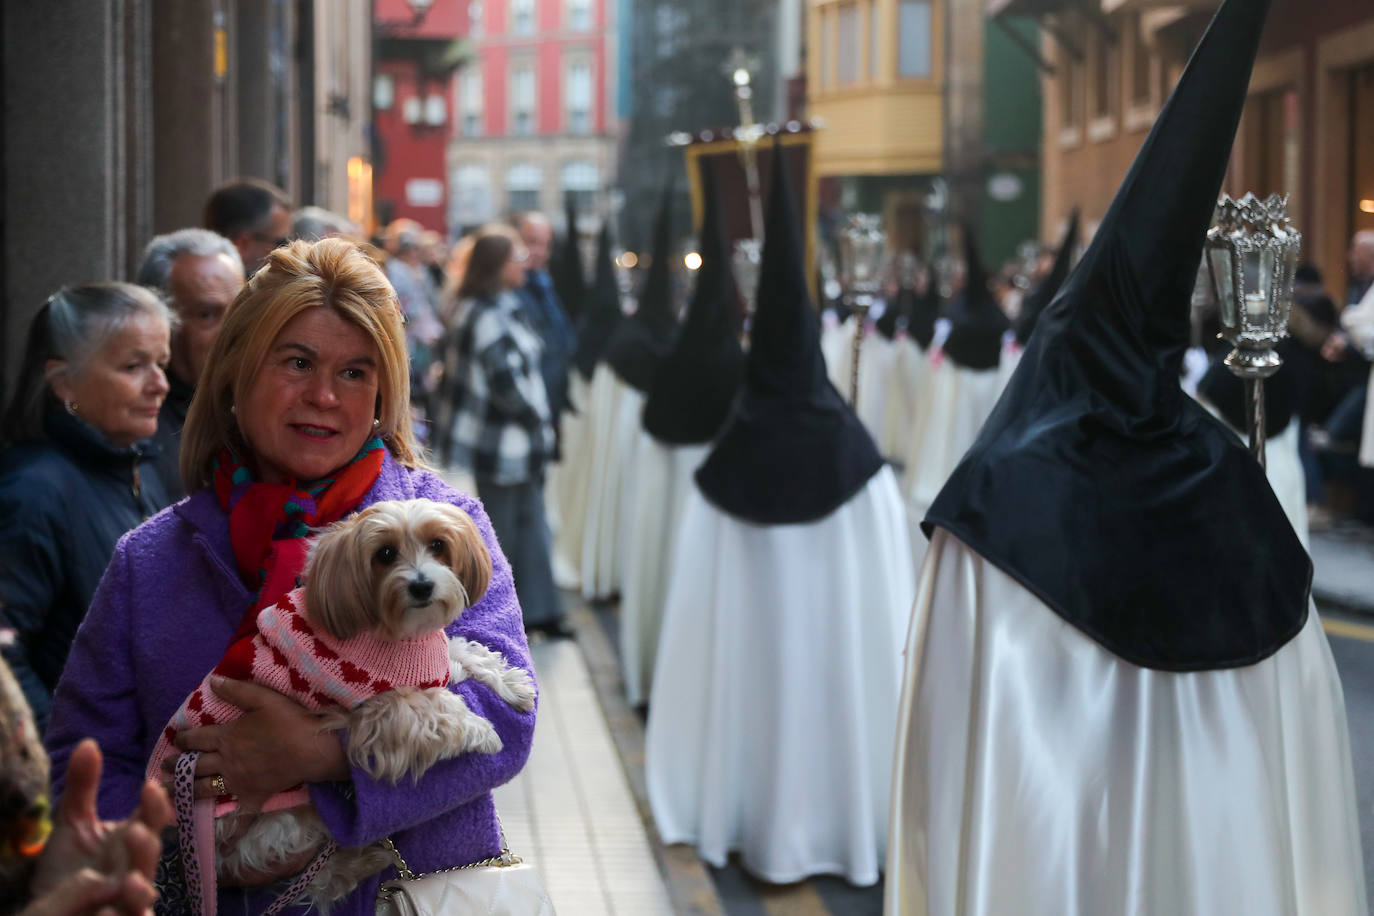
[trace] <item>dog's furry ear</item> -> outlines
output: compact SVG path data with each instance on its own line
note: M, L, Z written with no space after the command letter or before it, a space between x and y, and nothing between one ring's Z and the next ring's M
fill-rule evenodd
M452 518L448 536L452 569L466 590L469 608L479 602L489 586L492 569L490 554L475 524L468 514L452 504L441 504Z
M305 569L305 593L306 613L311 622L338 640L346 640L368 628L370 620L369 607L377 602L372 575L372 566L363 534L365 520L372 512L368 510L359 515L333 524L317 537L310 546Z

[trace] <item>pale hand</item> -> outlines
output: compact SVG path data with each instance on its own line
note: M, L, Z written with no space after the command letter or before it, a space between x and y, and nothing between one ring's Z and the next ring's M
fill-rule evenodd
M88 739L78 745L69 760L64 794L58 807L51 836L40 859L31 886L33 899L21 916L76 916L80 914L147 914L157 897L152 883L161 850L160 833L174 818L165 790L153 783L144 784L138 808L124 821L102 821L97 815L96 802L103 760L95 741Z

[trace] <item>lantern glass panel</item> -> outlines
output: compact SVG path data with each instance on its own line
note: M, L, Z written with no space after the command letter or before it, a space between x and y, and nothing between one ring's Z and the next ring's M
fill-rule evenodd
M1265 248L1245 252L1242 261L1244 276L1244 295L1247 318L1252 322L1266 322L1273 295L1275 272L1275 258L1273 249Z
M1210 260L1212 275L1216 288L1216 293L1221 314L1221 323L1224 328L1234 328L1237 323L1235 294L1232 270L1232 254L1229 248L1208 248L1208 256Z
M1282 253L1283 277L1278 292L1285 294L1286 300L1291 302L1291 292L1299 254L1299 249L1297 245L1286 246Z

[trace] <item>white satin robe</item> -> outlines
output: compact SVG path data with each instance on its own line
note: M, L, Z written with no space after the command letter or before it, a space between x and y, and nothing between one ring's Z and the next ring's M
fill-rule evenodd
M578 371L572 370L569 377L569 403L571 408L561 416L561 460L551 466L546 484L547 503L551 508L550 524L553 534L553 563L556 582L560 588L579 589L581 582L581 561L593 462L593 440L588 434L589 425L590 384Z
M1137 667L1108 652L959 540L937 528L921 575L906 651L885 892L887 916L1117 916L1365 916L1366 904L1350 749L1341 686L1315 609L1301 632L1269 658L1245 668L1189 673L1164 672Z
M901 501L892 472L885 466L849 501L822 520L809 524L764 526L741 521L712 506L694 486L686 500L665 607L646 735L646 781L653 814L664 843L695 843L702 858L718 867L737 850L746 869L767 882L790 883L814 874L837 874L860 886L877 882L886 844L891 764L901 672L900 648L914 583Z
M620 592L623 556L621 534L626 474L632 465L631 454L638 431L644 396L620 380L607 363L596 366L592 381L584 435L589 436L591 461L580 567L582 596L589 600L608 598Z
M998 369L970 370L944 359L928 360L922 387L918 390L912 436L908 443L902 485L906 504L914 572L921 568L927 541L919 525L948 479L973 443L1000 396L1005 380Z
M629 703L635 707L649 702L667 589L678 535L688 494L695 488L693 475L708 453L710 445L667 445L642 432L636 448L635 473L629 502L630 512L627 528L624 578L619 621L620 652L623 678Z

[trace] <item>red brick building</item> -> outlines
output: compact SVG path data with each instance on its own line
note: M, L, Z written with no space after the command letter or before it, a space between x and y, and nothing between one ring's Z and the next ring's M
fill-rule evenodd
M379 223L402 217L414 219L429 229L447 232L449 190L446 164L447 146L454 129L454 74L471 50L461 41L468 29L467 0L374 0L375 61L372 99L375 158L372 189Z
M609 188L613 185L617 123L613 101L617 75L615 0L469 0L468 34L475 58L456 75L455 111L457 120L448 151L449 186L448 218L454 232L522 210L538 209L561 214L564 192L576 194L581 212L605 214Z

